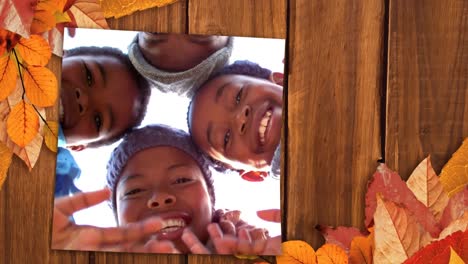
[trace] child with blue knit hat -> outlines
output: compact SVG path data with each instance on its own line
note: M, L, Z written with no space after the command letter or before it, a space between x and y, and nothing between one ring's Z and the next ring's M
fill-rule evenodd
M215 211L215 196L212 176L209 168L210 163L192 142L190 136L184 131L164 125L150 125L136 130L124 137L123 142L113 151L107 167L107 181L111 194L110 203L119 227L140 222L150 217L157 216L162 219L162 228L154 232L144 243L148 243L152 241L171 241L178 252L187 253L192 251L190 243L184 240L184 234L188 233L193 235L204 244L208 244L210 236L207 229L208 224L220 222L222 219L231 221L235 228L246 228L258 235L261 230L261 239L268 239L264 229L255 229L239 219L239 215L226 218L229 214L222 215L220 211Z
M281 140L283 93L282 80L277 80L270 70L264 68L255 63L248 61L238 61L225 67L218 73L213 76L198 89L190 104L188 114L188 124L191 135L195 143L209 156L223 167L237 170L250 171L265 171L270 169L270 173L275 177L279 177L280 169L280 138Z

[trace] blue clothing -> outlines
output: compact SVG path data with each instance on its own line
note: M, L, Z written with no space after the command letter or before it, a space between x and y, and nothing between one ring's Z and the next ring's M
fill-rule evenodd
M76 192L81 191L75 186L74 181L76 179L80 177L81 170L69 150L65 148L65 138L61 127L59 125L58 146L57 153L56 174L55 197L66 196Z

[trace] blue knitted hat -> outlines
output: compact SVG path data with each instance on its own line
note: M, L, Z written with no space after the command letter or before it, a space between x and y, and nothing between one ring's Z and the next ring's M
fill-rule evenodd
M213 207L214 213L215 196L212 176L209 167L209 162L205 157L193 143L189 135L185 131L160 124L154 124L133 131L125 136L122 142L119 146L114 149L108 162L107 167L107 184L112 192L111 197L111 207L116 214L116 193L115 189L120 178L122 171L130 158L138 152L152 147L167 146L176 148L184 152L194 159L199 166L205 179Z

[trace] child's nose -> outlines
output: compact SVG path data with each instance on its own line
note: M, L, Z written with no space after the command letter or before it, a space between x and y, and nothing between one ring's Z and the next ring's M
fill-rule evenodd
M176 197L170 194L166 193L156 193L152 195L152 197L148 200L148 204L147 205L149 209L155 209L162 208L175 204L176 200Z
M85 113L88 107L88 98L87 94L82 91L82 90L78 88L76 89L75 90L75 94L79 110L79 114L82 115Z
M251 110L250 106L246 105L244 106L243 106L237 114L236 118L238 131L242 136L245 133L247 124L250 116L251 116Z

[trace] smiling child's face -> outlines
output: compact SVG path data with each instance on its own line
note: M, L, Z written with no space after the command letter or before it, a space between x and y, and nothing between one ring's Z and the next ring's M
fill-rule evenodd
M114 57L102 55L93 56L89 55L64 57L62 67L62 76L60 100L62 111L60 120L68 146L85 146L89 143L107 139L118 135L132 125L138 114L139 94L136 81L124 64Z
M274 153L280 142L282 121L282 87L266 80L242 75L223 75L208 82L199 91L192 104L190 116L191 134L196 144L205 152L213 158L231 166L236 169L263 169L271 163Z
M137 153L130 159L122 172L116 188L116 200L119 225L140 221L153 216L158 216L165 220L166 228L157 232L154 236L159 240L171 240L179 251L185 253L190 252L181 239L184 228L189 228L203 243L208 240L207 226L212 220L212 205L204 177L197 163L186 153L176 148L163 146L145 149Z
M160 33L161 34L143 32L138 34L138 44L141 51L146 60L155 67L168 72L179 72L188 70L194 67L218 50L226 46L229 37L223 36L210 36Z

